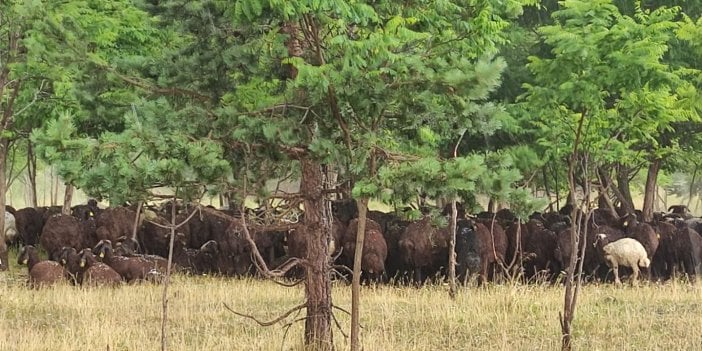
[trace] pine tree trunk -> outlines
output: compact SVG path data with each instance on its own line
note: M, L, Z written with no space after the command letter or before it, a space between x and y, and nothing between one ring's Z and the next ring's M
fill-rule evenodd
M302 172L300 190L304 198L304 206L305 210L304 225L307 242L308 265L306 270L305 287L307 302L307 315L305 321L305 344L319 351L326 351L333 350L333 336L331 326L332 301L331 296L331 277L328 230L324 230L322 216L324 204L324 198L322 192L322 174L320 165L312 160L302 158L301 163Z
M644 197L644 201L642 210L643 214L643 222L651 222L653 219L653 214L654 204L656 196L656 189L657 179L660 168L661 162L661 158L657 158L651 162L649 166L645 188Z
M8 141L4 138L0 140L0 208L5 209L6 203L6 173L5 173L7 157ZM8 254L8 249L6 243L5 230L0 230L0 271L4 271L9 269ZM0 218L0 229L5 227L5 218L4 214Z
M66 184L65 189L64 202L62 208L62 214L65 215L70 215L71 213L71 207L74 188L72 184Z

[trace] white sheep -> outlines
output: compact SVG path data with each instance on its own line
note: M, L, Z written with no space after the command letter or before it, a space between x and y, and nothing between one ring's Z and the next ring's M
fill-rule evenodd
M629 267L634 271L631 280L632 285L634 285L639 275L639 266L647 269L650 265L650 261L647 256L646 250L640 242L631 238L623 238L612 242L608 242L607 234L598 234L595 244L600 250L607 264L613 270L616 284L620 285L621 283L618 272L618 266L624 266Z
M14 243L17 238L18 232L14 215L7 211L5 211L5 228L4 226L5 239L7 243Z

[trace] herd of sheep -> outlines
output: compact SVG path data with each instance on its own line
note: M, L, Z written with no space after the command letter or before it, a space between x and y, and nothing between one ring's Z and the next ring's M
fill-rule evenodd
M647 279L666 280L680 274L694 281L702 262L702 220L691 216L684 207L673 207L666 213L657 213L652 223L644 223L634 214L623 214L597 209L577 223L570 218L570 208L558 212L536 213L521 222L508 210L472 215L459 211L456 229L455 255L457 276L462 283L476 276L479 283L508 279L535 280L558 282L572 255L570 228L574 224L585 233L585 241L577 250L584 250L583 273L586 279L620 283L619 267L626 267L634 284L642 267ZM73 207L71 215L62 215L59 207L7 209L5 233L9 243L22 247L17 262L28 266L29 285L38 286L67 280L75 285L109 285L139 281L159 281L166 273L171 231L168 227L171 207L142 209L140 217L134 207L99 208L94 200L86 204ZM176 230L173 249L174 270L194 274L212 274L228 276L256 275L256 266L252 260L253 242L268 266L275 267L293 257L306 258L306 236L300 222L269 226L258 223L254 213L247 214L251 241L245 234L241 214L235 211L179 206L177 213L178 222L188 219L187 223ZM366 281L420 284L433 279L445 280L450 237L444 212L439 209L415 221L408 221L398 214L368 211L361 268ZM330 256L336 260L333 265L341 276L347 275L355 253L358 212L353 201L334 201ZM48 260L40 260L39 247L48 254ZM293 270L288 273L292 279L305 272Z

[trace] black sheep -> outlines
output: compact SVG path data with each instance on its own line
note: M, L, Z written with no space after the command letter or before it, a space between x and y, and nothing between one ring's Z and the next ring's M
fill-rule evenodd
M457 221L456 226L456 241L455 245L456 259L456 276L459 281L465 284L471 275L481 273L481 254L480 256L481 246L476 235L475 222L468 220L462 219ZM482 273L480 278L484 279Z

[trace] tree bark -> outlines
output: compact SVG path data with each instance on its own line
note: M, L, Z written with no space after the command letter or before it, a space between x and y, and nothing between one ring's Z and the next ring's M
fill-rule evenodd
M598 189L598 208L603 209L608 209L609 196L607 189L608 190L611 185L608 180L609 179L601 174L608 171L602 167L597 167L598 176L600 182L600 186Z
M28 138L27 163L27 171L29 187L29 205L34 208L38 207L37 190L37 186L36 179L37 175L36 160L36 155L34 154L32 142Z
M73 194L74 190L74 186L71 184L66 184L65 187L65 191L64 200L62 208L62 214L65 215L71 215L71 207Z
M559 316L562 336L562 351L568 351L572 350L572 332L571 328L581 280L575 280L579 244L581 238L579 224L583 222L578 217L578 208L575 202L575 193L576 183L575 176L577 164L578 151L580 143L583 125L586 115L584 111L580 117L572 152L569 159L568 172L569 196L568 203L572 204L571 214L572 224L570 229L571 243L571 257L566 272L564 306L563 313ZM578 271L578 277L582 276L582 259ZM584 257L584 243L582 249Z
M7 156L8 140L3 137L0 141L0 208L5 209L6 203L6 172L5 174ZM4 271L9 269L8 254L8 249L6 243L5 231L0 229L0 271ZM0 218L0 228L4 228L5 224L5 218L4 214Z
M457 294L456 277L456 255L455 251L456 241L457 215L457 208L456 199L454 198L451 202L451 216L449 226L450 235L449 236L448 261L449 265L448 269L449 281L449 294L450 298L455 300Z
M619 164L617 172L617 186L618 192L615 192L621 203L622 209L627 213L635 214L635 209L633 203L633 199L631 194L629 181L630 171L629 167L623 164Z
M321 166L317 162L304 158L300 160L302 172L300 190L304 198L305 215L303 225L307 241L307 257L305 289L307 301L306 305L307 315L305 319L305 345L310 346L315 350L324 351L333 350L333 336L331 326L332 301L331 296L331 275L329 251L329 231L323 229L322 217L324 202Z
M358 218L357 235L355 247L353 272L352 287L352 299L351 322L351 350L356 351L361 350L360 335L360 289L361 267L367 214L368 198L365 197L357 200L357 205L359 213Z
M661 162L662 162L661 158L655 158L650 164L648 170L647 178L645 187L643 207L642 209L644 222L650 222L653 220L654 204L656 196L656 189L657 179L660 168Z
M693 196L696 178L697 173L699 168L699 166L695 161L694 166L694 170L690 181L688 195L687 207L690 208ZM667 211L667 206L666 209Z

